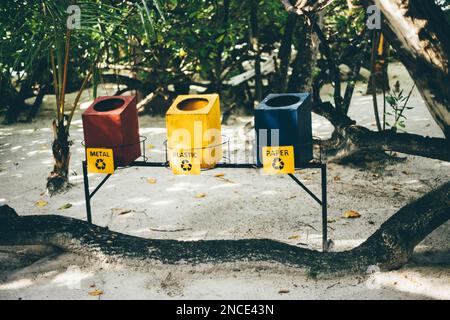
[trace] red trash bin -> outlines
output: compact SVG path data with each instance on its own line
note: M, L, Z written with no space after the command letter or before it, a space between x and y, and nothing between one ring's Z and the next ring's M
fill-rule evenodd
M85 144L86 148L113 148L114 162L115 166L126 166L141 156L138 119L135 96L105 96L103 97L98 97L88 108L82 115L83 128Z

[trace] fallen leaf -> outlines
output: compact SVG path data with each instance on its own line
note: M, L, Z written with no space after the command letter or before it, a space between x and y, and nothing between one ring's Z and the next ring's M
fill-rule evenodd
M292 240L297 240L301 237L298 235L294 235L292 236L291 236L287 239Z
M341 181L341 180L340 176L336 176L333 178L335 182L337 182Z
M99 296L103 294L103 291L99 290L96 290L89 292L89 295L94 296Z
M336 219L330 218L332 219L328 219L327 222L329 223L333 223L337 222L337 219Z
M282 289L277 292L280 294L285 294L290 293L290 291L286 289Z
M352 219L361 217L361 214L358 212L353 210L349 210L344 213L344 218Z
M113 208L112 210L111 208L111 212L114 214L120 215L124 215L129 213L133 211L130 209L117 208Z
M393 191L400 191L400 189L396 187L393 187Z
M147 181L149 184L155 184L157 181L157 179L155 178L148 178Z
M63 205L58 209L61 210L67 209L72 207L72 204L71 203L67 203Z
M40 200L38 201L34 204L38 207L45 207L48 203L48 202L44 200Z
M226 175L223 173L218 173L214 175L214 177L219 179L225 182L231 183L235 183L235 182L231 180L224 177Z
M200 193L198 194L197 194L193 197L198 198L202 198L206 197L206 193Z

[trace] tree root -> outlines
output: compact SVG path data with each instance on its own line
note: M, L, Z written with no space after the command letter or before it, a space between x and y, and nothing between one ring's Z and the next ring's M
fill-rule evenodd
M46 187L50 195L52 196L56 194L62 193L70 189L71 185L69 182L68 177L67 177L63 175L52 172L48 178L47 177L47 182Z
M88 256L114 263L127 263L141 266L151 262L159 262L169 264L189 263L194 264L202 263L245 262L273 262L295 267L306 268L311 275L331 274L336 275L365 272L369 266L376 265L385 271L398 268L405 264L411 256L414 247L431 232L450 218L450 182L401 209L389 219L370 237L361 245L349 251L325 253L293 246L272 240L262 239L189 241L146 239L111 231L106 228L93 225L81 220L56 215L38 216L18 216L14 210L6 205L0 207L0 245L50 245L66 251Z

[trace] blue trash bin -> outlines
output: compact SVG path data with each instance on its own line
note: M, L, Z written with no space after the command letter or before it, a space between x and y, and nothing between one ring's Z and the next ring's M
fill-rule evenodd
M308 93L288 93L286 94L269 94L256 108L254 114L255 118L257 166L262 166L262 148L266 146L294 146L295 164L296 168L299 168L306 163L310 162L313 158L312 124L311 117L311 95ZM273 129L278 130L278 142L276 131Z

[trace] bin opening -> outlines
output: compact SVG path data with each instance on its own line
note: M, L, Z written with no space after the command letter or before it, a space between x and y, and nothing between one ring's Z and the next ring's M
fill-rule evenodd
M284 107L292 105L297 103L301 100L298 96L290 95L282 95L284 96L280 96L269 99L265 104L270 107Z
M180 102L177 106L178 109L182 111L193 111L202 109L207 106L209 102L207 99L201 98L190 98Z
M102 100L93 106L94 110L98 112L106 112L114 110L119 108L123 106L125 102L121 99L117 98L112 98L110 99L109 99Z

